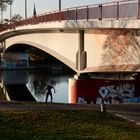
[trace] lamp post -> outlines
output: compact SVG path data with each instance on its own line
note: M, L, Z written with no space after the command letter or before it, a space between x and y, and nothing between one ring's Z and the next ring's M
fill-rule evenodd
M25 19L27 19L27 0L25 0Z
M2 3L1 3L0 7L1 5L1 24L3 24L3 14Z
M59 0L59 11L61 11L61 0Z
M8 3L9 6L10 4L10 23L12 19L12 6L13 0L10 0Z
M10 2L10 22L12 18L12 4Z

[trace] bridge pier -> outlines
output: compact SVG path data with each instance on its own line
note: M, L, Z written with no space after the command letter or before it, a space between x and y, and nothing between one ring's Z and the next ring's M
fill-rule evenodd
M84 30L80 30L79 33L79 38L78 43L79 41L78 45L79 43L78 47L78 51L76 55L76 68L79 70L84 70L82 69L86 68L87 62L87 55L85 50L84 52Z
M84 30L80 30L79 32L78 47L78 51L76 55L76 67L79 71L84 69L85 67L86 69L87 63L87 55L85 50L84 52ZM69 103L74 104L78 103L77 102L78 96L78 90L79 86L78 88L79 79L82 79L86 77L84 75L84 77L78 73L78 74L73 77L75 78L70 78L69 81Z
M91 83L91 81L87 75L80 75L76 74L78 75L74 75L74 78L70 78L69 81L69 103L72 104L77 104L78 102L78 96L81 95L82 91L84 94L85 91L83 91L83 88L86 90L86 87L88 91L89 90L91 89L88 87L88 84L86 84L83 86L83 81L84 83L88 81L88 83L89 83ZM89 85L91 88L92 86L91 87L90 84L89 84Z
M76 92L78 92L77 89L77 80L74 78L70 78L69 81L69 94L68 92L69 96L69 103L72 104L77 104L78 93Z
M0 44L0 53L4 53L3 52L5 49L5 45L6 47L5 41L2 41Z

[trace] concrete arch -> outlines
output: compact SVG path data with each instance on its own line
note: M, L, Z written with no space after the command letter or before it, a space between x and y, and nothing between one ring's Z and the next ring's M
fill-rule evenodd
M58 53L45 46L43 46L43 45L32 42L27 42L21 41L19 42L14 43L16 44L11 44L11 46L6 47L6 48L5 52L9 47L16 45L21 44L25 45L23 44L28 45L29 45L36 48L41 50L49 54L63 63L69 67L76 72L77 72L76 67L75 69L75 64L70 61L70 60Z
M5 43L5 49L6 49L13 45L18 44L26 44L37 48L51 55L59 60L65 64L69 67L76 72L78 71L76 68L76 54L78 50L78 31L71 32L71 31L50 30L35 30L31 31L25 30L24 32L22 31L18 31L18 34L14 34L12 37L12 35L6 38L6 36L4 41Z

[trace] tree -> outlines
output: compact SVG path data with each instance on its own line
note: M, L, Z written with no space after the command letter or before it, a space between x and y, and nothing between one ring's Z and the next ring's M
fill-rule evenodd
M22 20L24 18L19 14L15 14L12 18L10 22L16 22Z
M0 4L2 9L2 5L12 5L13 1L14 0L0 0Z
M7 7L8 6L4 3L0 3L1 16L1 24L3 24L3 11L5 11Z
M13 0L0 0L0 4L1 18L1 24L3 24L3 12L6 11L7 7L7 5L10 5L11 6L13 2Z

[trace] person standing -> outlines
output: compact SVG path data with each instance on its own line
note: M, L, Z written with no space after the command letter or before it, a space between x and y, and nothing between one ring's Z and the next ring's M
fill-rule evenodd
M49 95L51 99L51 104L53 100L52 92L52 88L55 94L55 88L53 86L53 82L51 81L49 85L47 85L45 89L46 97L45 102L47 105Z

